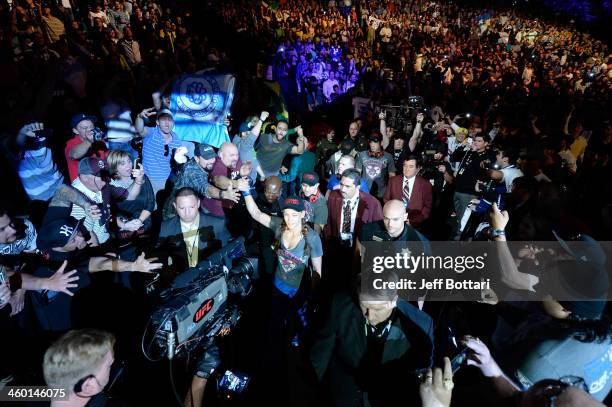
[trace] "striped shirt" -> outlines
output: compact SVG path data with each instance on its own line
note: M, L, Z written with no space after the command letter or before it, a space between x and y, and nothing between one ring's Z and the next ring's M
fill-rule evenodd
M95 220L88 216L84 208L73 204L71 212L71 216L78 220L85 219L83 224L88 231L94 232L100 244L106 243L110 236L105 223L101 226L99 221ZM99 204L103 202L102 191L94 192L90 190L82 183L78 177L71 183L73 187L80 191L91 200Z
M50 200L53 196L58 186L62 184L64 179L62 174L58 170L53 160L51 151L48 148L44 147L37 150L28 150L24 152L23 157L20 161L18 167L18 173L24 188L30 199L46 201Z
M158 126L149 130L148 134L144 137L142 149L144 171L151 181L164 181L168 179L171 173L171 168L170 164L173 154L173 150L187 144L182 142L174 132L171 133L172 139L168 145L168 154L165 156L165 140ZM189 143L192 147L193 151L193 144Z

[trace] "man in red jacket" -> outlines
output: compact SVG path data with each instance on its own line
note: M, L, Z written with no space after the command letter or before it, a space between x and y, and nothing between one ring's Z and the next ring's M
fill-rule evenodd
M332 289L345 288L350 282L352 277L351 266L355 251L355 242L363 225L372 222L383 220L382 208L378 200L369 194L360 191L361 178L359 172L354 169L347 169L342 174L339 189L331 192L328 199L328 218L324 233L327 243L327 250L334 253L334 258L338 264L330 264L335 273L330 273L330 282Z
M408 221L411 226L418 228L430 215L432 207L432 187L429 181L422 177L417 175L421 169L421 160L417 156L411 155L404 161L403 168L403 174L391 178L385 191L384 202L394 199L403 201L408 215Z

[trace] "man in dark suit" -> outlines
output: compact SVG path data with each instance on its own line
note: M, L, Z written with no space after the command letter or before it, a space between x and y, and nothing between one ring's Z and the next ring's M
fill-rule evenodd
M408 216L408 221L411 226L418 228L430 215L432 207L432 187L429 181L422 177L417 175L422 166L421 161L417 156L411 155L406 158L403 165L403 174L391 178L385 191L384 202L395 199L403 201L405 205Z
M433 351L433 321L428 315L406 302L398 299L396 290L359 290L358 299L343 293L334 297L328 317L315 339L310 356L310 360L317 378L324 381L330 390L330 396L335 406L379 406L396 405L399 396L408 405L420 405L418 398L416 371L431 366ZM397 280L397 276L391 275L386 281ZM411 393L416 400L407 400Z
M181 272L191 267L195 267L197 263L216 251L226 244L230 236L226 228L224 219L206 214L200 210L200 201L196 193L193 189L187 187L177 190L173 204L178 215L162 222L157 245L157 249L170 256L176 269Z
M354 169L347 169L342 174L339 189L331 192L328 199L328 216L327 223L324 229L324 234L327 245L326 252L334 253L333 260L324 268L335 271L324 276L324 280L328 280L332 290L347 288L351 278L351 261L354 257L355 242L363 225L372 222L382 220L382 209L379 201L369 194L360 191L361 178L359 172Z

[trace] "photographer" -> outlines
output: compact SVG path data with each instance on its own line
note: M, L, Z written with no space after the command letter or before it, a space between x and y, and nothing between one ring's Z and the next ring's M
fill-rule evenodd
M80 113L72 117L70 125L73 133L73 138L68 141L64 151L69 173L70 182L74 181L78 176L78 171L79 161L85 157L92 157L105 158L108 150L106 143L99 138L99 129L95 128L96 118L93 116L88 116L83 113Z

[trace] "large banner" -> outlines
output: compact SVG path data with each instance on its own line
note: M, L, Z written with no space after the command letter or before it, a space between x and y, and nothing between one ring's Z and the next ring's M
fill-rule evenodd
M181 139L195 142L208 144L217 148L223 143L229 141L229 136L224 121L230 109L234 94L235 78L231 75L203 75L183 75L174 82L171 98L171 109L175 117L175 126L174 130Z

